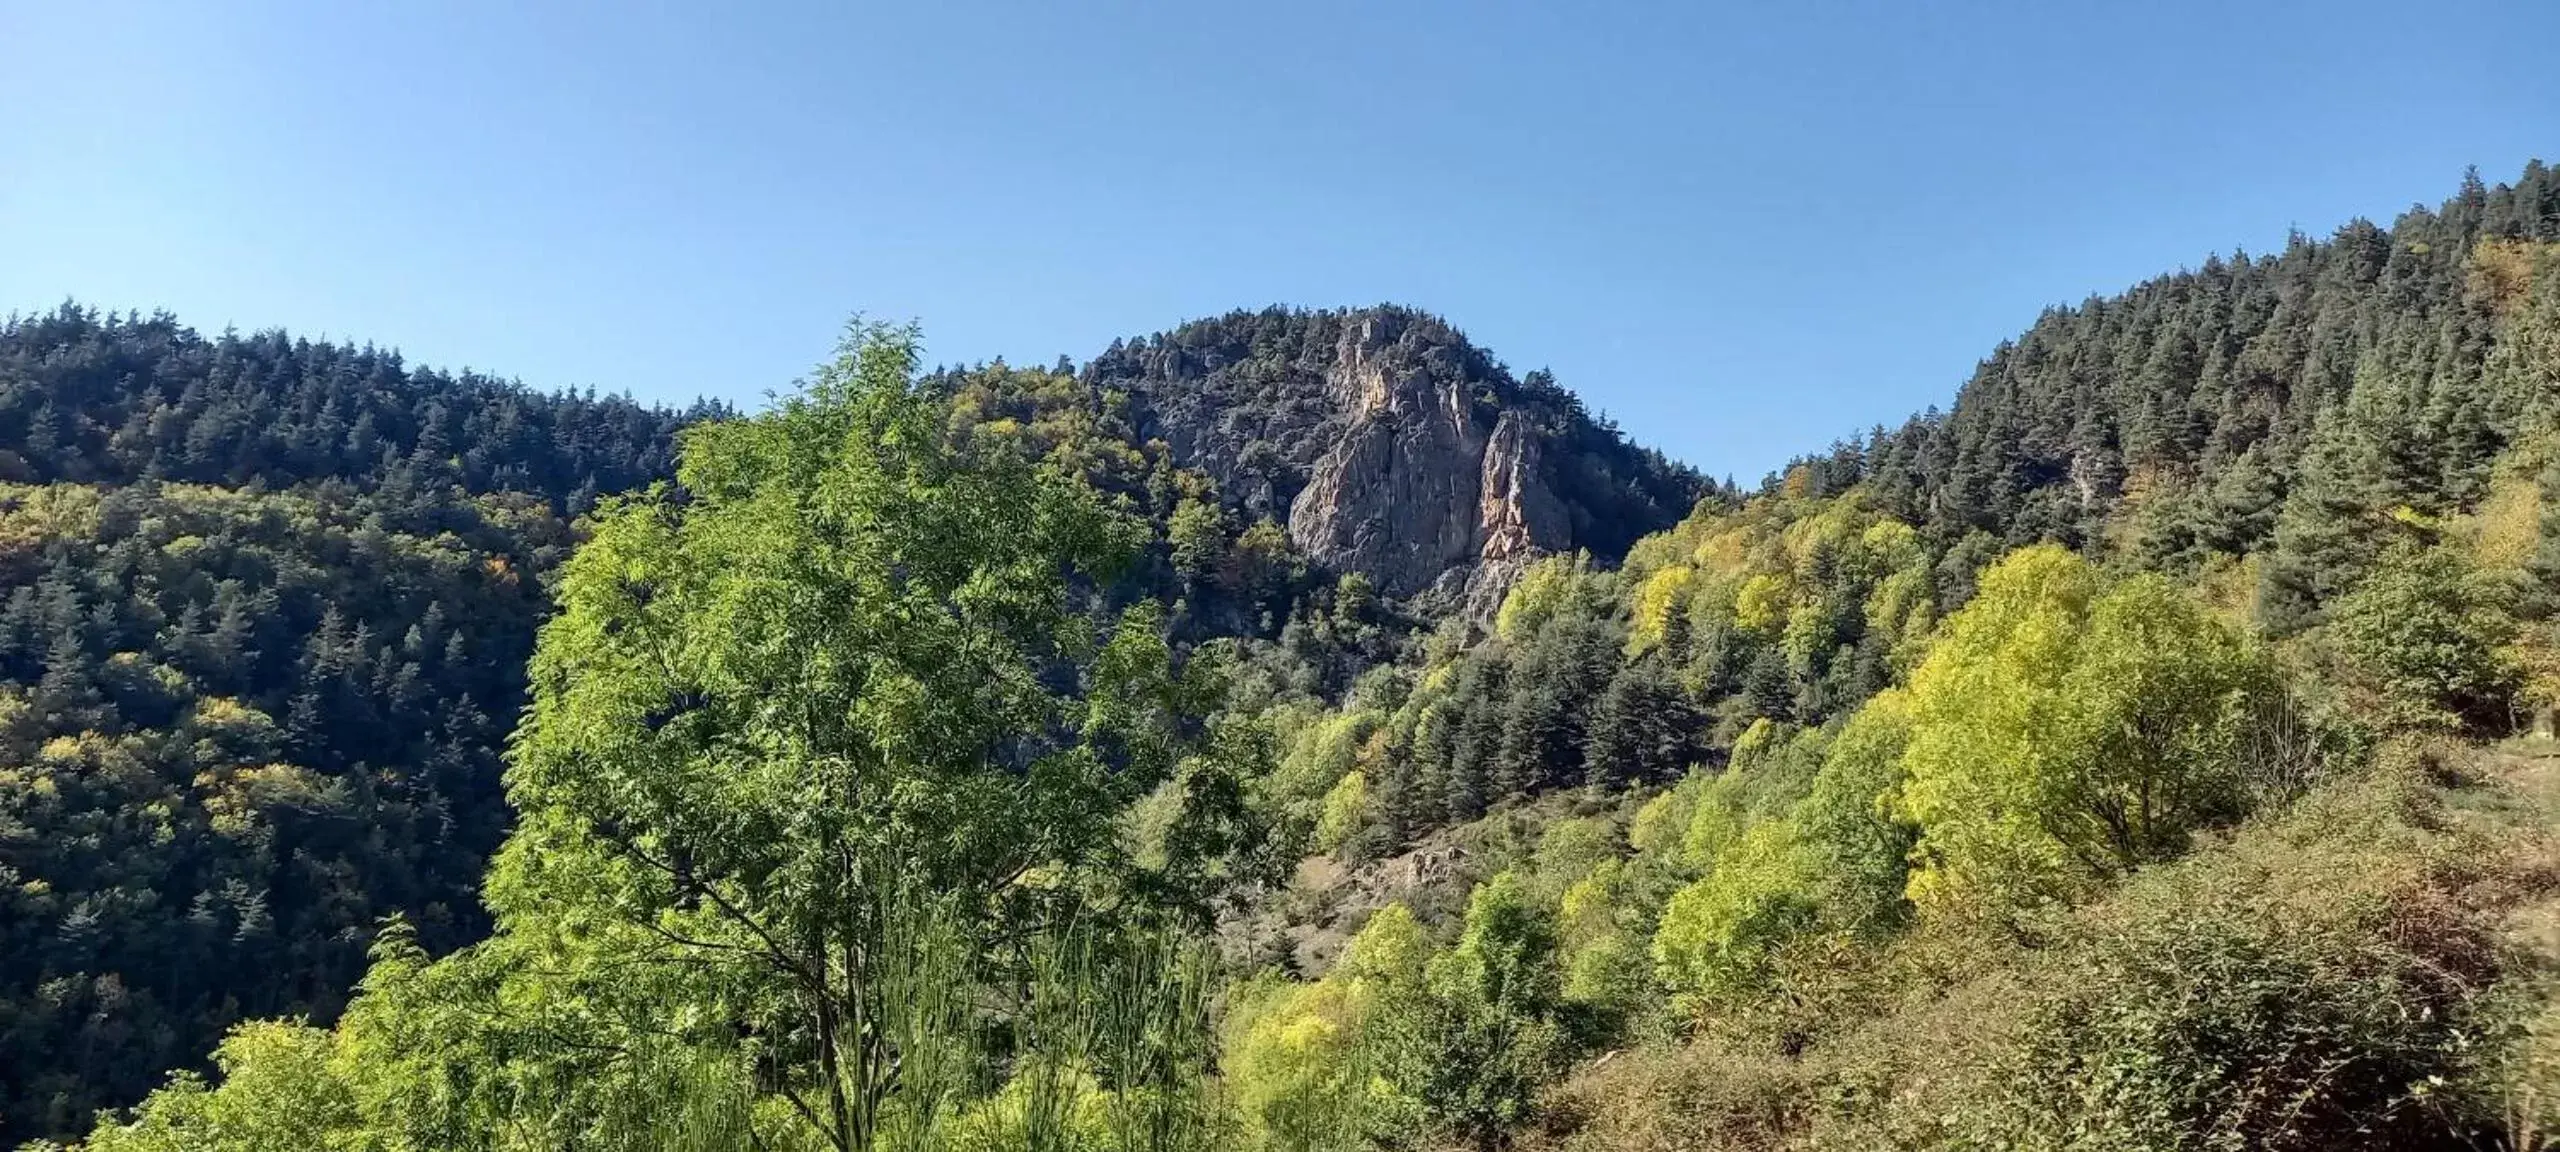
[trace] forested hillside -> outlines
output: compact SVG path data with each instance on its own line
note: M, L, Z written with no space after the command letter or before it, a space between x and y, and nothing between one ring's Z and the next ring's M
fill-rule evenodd
M1381 732L1376 770L1361 772L1376 815L1365 835L1385 850L1501 799L1568 785L1668 780L1700 757L1721 758L1758 722L1820 729L1909 669L1943 616L1971 598L1975 571L2015 547L2053 540L2120 571L2155 571L2201 586L2212 604L2279 638L2310 628L2393 552L2428 553L2458 517L2477 515L2518 610L2544 611L2536 585L2556 571L2537 516L2555 411L2552 365L2560 352L2560 300L2546 274L2560 226L2560 178L2537 164L2514 186L2490 190L2474 180L2440 210L2415 209L2387 229L2358 221L2323 242L2299 237L2277 256L2224 258L2047 316L1985 361L1952 406L1799 461L1748 501L1709 498L1681 528L1637 543L1620 571L1558 557L1513 588L1492 642L1440 656L1371 696L1395 707L1351 707L1332 725ZM1335 734L1320 743L1344 749L1367 737Z
M399 913L420 946L438 954L487 931L478 888L511 817L499 789L500 755L525 700L524 670L576 521L600 499L671 478L679 429L726 413L715 405L670 412L591 395L532 393L510 382L408 367L396 354L272 333L202 337L167 317L101 315L76 306L13 321L0 331L0 691L11 787L0 803L0 1138L78 1131L98 1107L137 1099L171 1068L191 1064L236 1020L285 1013L332 1019L361 971L384 916ZM1268 443L1245 464L1169 443L1158 401L1189 395L1192 368L1135 381L1106 366L1017 369L998 363L931 373L919 385L944 411L942 433L969 452L1001 451L1071 475L1150 529L1127 565L1085 589L1093 608L1152 598L1167 606L1167 633L1183 645L1239 645L1269 692L1337 695L1355 674L1398 654L1428 606L1385 596L1359 567L1332 567L1308 557L1267 495L1305 481ZM1452 366L1488 419L1534 400L1539 433L1571 442L1561 456L1585 472L1617 466L1670 494L1644 514L1658 521L1684 502L1689 479L1584 418L1560 390L1525 391L1447 326L1417 313L1300 313L1281 309L1124 344L1115 356L1189 347L1225 326L1238 342L1233 354L1166 352L1150 362L1194 366L1219 382L1267 370L1278 384L1221 408L1227 420L1253 420L1300 451L1326 441L1291 419L1333 401L1322 390L1337 343L1358 316L1378 316L1404 334L1389 342L1399 365ZM1523 559L1563 538L1514 541Z
M87 1139L98 1152L304 1148L1097 1149L2547 1148L2560 1127L2560 798L2548 728L2560 675L2560 175L2537 163L2511 185L2468 180L2443 206L2225 258L2041 316L1937 412L1845 440L1743 494L1633 449L1540 373L1517 379L1438 320L1405 310L1239 313L1115 347L1085 367L920 370L916 330L858 323L839 357L766 412L685 432L667 484L575 477L557 499L450 458L440 521L341 515L352 482L170 472L190 451L113 403L50 401L57 436L146 464L23 488L2 524L66 572L10 634L23 748L0 845L32 972L6 1020L131 1023L122 968L47 959L98 937L87 906L225 957L331 877L329 915L409 914L377 936L342 917L328 939L374 959L341 1017L255 1021ZM352 751L355 730L400 730L404 677L502 658L524 705L506 755L507 823L454 823L439 766L466 737L438 728L388 773ZM330 610L450 571L500 632L551 614L524 648L429 657L458 620ZM485 937L393 864L491 836ZM220 583L311 556L335 592L239 610L255 639L225 642ZM253 623L292 610L304 651L266 697L224 678L219 653L277 645ZM160 894L210 872L174 861L105 899L117 866L233 844L228 887L179 918ZM20 1123L63 1134L128 1066L103 1060L37 1094ZM83 594L212 584L193 626L174 607L96 617ZM312 983L268 1006L198 1012L197 1026L319 1005L344 985ZM97 1003L48 1018L63 972L115 973ZM23 862L105 878L69 903ZM16 1060L95 1050L30 1030Z
M1620 568L1549 559L1512 588L1490 637L1371 675L1338 707L1310 700L1274 713L1285 751L1274 782L1334 860L1305 870L1245 954L1273 968L1227 1022L1226 1070L1248 1123L1275 1147L1352 1147L1417 1138L1584 1147L2544 1147L2551 1071L2535 1017L2552 950L2516 936L2554 889L2544 769L2458 750L2529 728L2560 699L2553 591L2560 563L2560 179L2536 164L2512 187L2468 181L2454 201L2260 257L2238 255L2049 314L1986 360L1952 407L1801 460L1746 500L1707 499L1681 527L1637 542ZM2513 815L2479 822L2442 813L2486 807Z
M203 338L165 317L106 316L70 307L0 327L0 773L0 1129L21 1136L73 1129L98 1107L139 1095L243 1018L294 1013L333 1016L361 972L382 916L399 911L431 947L453 948L487 931L475 892L509 818L497 782L506 733L524 698L524 666L547 595L539 580L574 544L569 519L607 493L666 474L678 424L716 411L660 412L617 400L533 394L501 381L410 369L391 353L261 335Z
M2414 208L2387 227L2357 220L2321 241L2297 234L2281 253L2208 258L2199 268L2144 283L2121 295L2052 310L1986 360L1948 411L1845 442L1793 472L1799 495L1830 495L1858 485L1881 511L1926 530L1934 546L1973 555L2049 539L2161 570L2192 573L2252 554L2263 557L2261 621L2284 633L2316 621L2320 606L2366 574L2400 525L2473 507L2492 496L2511 447L2546 428L2555 402L2546 372L2560 321L2540 276L2560 214L2560 175L2536 161L2512 186L2486 187L2474 174L2438 209Z

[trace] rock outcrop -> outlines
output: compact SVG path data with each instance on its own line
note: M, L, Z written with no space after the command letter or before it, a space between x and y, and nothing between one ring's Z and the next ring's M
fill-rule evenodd
M1634 538L1678 520L1696 497L1697 479L1590 419L1575 399L1538 373L1523 382L1444 322L1414 310L1384 307L1354 311L1239 313L1112 349L1089 369L1100 386L1125 390L1136 402L1144 435L1163 438L1181 463L1208 471L1247 514L1280 521L1300 551L1327 569L1364 572L1390 597L1429 596L1485 619L1517 573L1538 556L1580 548L1612 562Z
M1517 568L1512 562L1574 546L1569 522L1538 468L1539 442L1520 411L1496 411L1478 400L1464 377L1433 372L1369 318L1344 333L1328 379L1329 389L1348 414L1347 428L1315 465L1291 504L1288 526L1293 541L1308 555L1334 568L1367 572L1389 595L1408 596L1446 585L1453 575L1471 586L1481 574Z

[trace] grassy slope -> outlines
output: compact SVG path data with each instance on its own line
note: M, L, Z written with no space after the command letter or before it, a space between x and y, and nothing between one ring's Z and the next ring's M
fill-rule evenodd
M1576 1152L1808 1148L2548 1148L2560 1123L2560 1008L2547 979L2560 947L2560 745L2544 742L2475 750L2399 750L2363 776L2334 782L2176 863L2145 872L2102 903L2051 919L2023 940L1954 926L1925 927L1873 959L1851 954L1800 956L1774 1009L1716 1026L1689 1045L1616 1053L1589 1064L1552 1095L1549 1127L1529 1144Z

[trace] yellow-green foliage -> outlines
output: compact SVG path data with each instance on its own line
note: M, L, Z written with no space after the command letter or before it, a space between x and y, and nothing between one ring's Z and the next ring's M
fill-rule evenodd
M1900 920L1913 830L1895 814L1904 780L1903 760L1910 733L1909 701L1903 689L1888 689L1871 698L1831 741L1807 797L1791 812L1818 878L1828 921L1841 928L1861 931L1890 926Z
M1507 642L1518 643L1546 622L1573 592L1587 572L1587 557L1547 556L1526 569L1506 596L1496 615L1495 634Z
M1266 516L1246 529L1237 538L1227 557L1227 578L1233 587L1256 592L1264 590L1287 575L1294 558L1287 532Z
M2504 468L2493 477L2487 493L2466 523L2474 563L2484 571L2519 572L2531 561L2540 541L2546 496L2533 475L2519 468Z
M1563 998L1570 1003L1607 1012L1631 1013L1642 1004L1654 985L1641 937L1620 928L1614 928L1565 949Z
M2079 898L2137 864L2181 850L2191 829L2236 815L2244 800L2235 752L2250 701L2272 683L2268 664L2244 640L2163 579L2144 575L2109 589L2086 560L2058 547L2042 546L2014 553L1983 573L1977 597L1954 617L1910 682L1912 722L1900 811L1921 829L1910 893L1922 907L2002 912Z
M1799 676L1831 657L1845 627L1862 625L1907 665L1934 621L1928 554L1914 528L1873 511L1862 494L1854 491L1828 500L1757 498L1729 511L1707 508L1643 545L1644 565L1630 564L1628 653L1639 653L1661 643L1671 621L1683 615L1699 634L1730 627L1783 646Z
M1741 837L1748 823L1735 783L1739 776L1728 774L1707 781L1699 786L1686 830L1682 837L1681 862L1690 869L1703 871L1712 868L1727 850Z
M2560 492L2547 492L2544 478L2560 474L2548 470L2553 457L2560 454L2560 435L2535 438L2507 454L2495 470L2486 495L2459 527L2468 540L2471 563L2484 580L2512 588L2530 589L2544 581L2535 565L2546 538L2560 538L2559 526L2549 524L2551 505ZM2516 675L2518 702L2530 709L2548 709L2560 703L2560 629L2546 626L2515 629L2501 657Z
M1415 1085L1425 1118L1439 1131L1480 1148L1494 1147L1530 1116L1536 1094L1566 1052L1565 1036L1555 1014L1563 992L1551 908L1538 903L1516 870L1504 870L1478 886L1470 898L1463 930L1454 948L1432 958L1425 972L1431 1004L1424 1047L1404 1068L1404 1082Z
M48 485L0 484L0 568L37 563L45 541L59 537L85 538L95 535L101 491L85 485L60 484Z
M1756 989L1776 951L1812 924L1816 913L1813 898L1817 877L1790 821L1782 819L1755 824L1718 852L1704 877L1676 894L1665 911L1653 944L1653 956L1664 984L1682 992L1711 999Z
M1763 572L1749 577L1735 594L1735 625L1747 631L1765 635L1772 634L1780 629L1787 616L1791 592L1789 577L1785 573Z
M1658 856L1678 851L1684 843L1687 830L1694 817L1696 791L1685 786L1656 796L1640 807L1630 823L1629 842L1641 855Z
M1321 980L1300 984L1272 974L1242 985L1232 995L1226 1023L1222 1069L1228 1091L1253 1147L1294 1152L1362 1148L1364 1132L1409 1108L1383 1076L1377 1038L1365 1031L1388 998L1417 994L1430 948L1418 922L1403 904L1391 904L1377 912L1348 945L1341 961Z
M1376 912L1348 944L1338 970L1346 978L1394 985L1418 979L1427 956L1428 940L1410 908L1401 903L1392 903Z
M1324 798L1314 834L1314 845L1318 851L1334 852L1359 831L1370 815L1366 775L1358 770L1346 772Z
M2525 773L2526 790L2437 784L2445 768L2387 765L2370 777L2338 779L2292 808L2180 861L2145 870L2094 903L2049 921L2037 948L2005 938L1919 932L1879 951L1781 957L1789 997L1758 1002L1774 1019L1603 1062L1551 1096L1549 1147L1572 1152L1653 1152L1659 1150L2063 1149L2092 1152L2168 1149L2382 1149L2471 1146L2447 1133L2475 1133L2484 1147L2540 1147L2498 1139L2506 1124L2531 1116L2533 1068L2550 1064L2545 1042L2508 1021L2560 1018L2530 1000L2510 1015L2499 982L2525 974L2499 942L2505 917L2553 896L2550 791Z
M1912 571L1927 563L1928 558L1917 531L1910 525L1898 520L1878 519L1866 527L1860 537L1860 543L1872 565L1879 569L1898 573Z
M1738 768L1745 767L1770 753L1782 736L1780 725L1768 718L1762 717L1754 720L1735 741L1729 753L1730 762Z
M1560 821L1549 828L1538 850L1535 877L1539 891L1556 893L1556 937L1563 974L1562 997L1571 1002L1612 1012L1631 1011L1650 988L1649 967L1642 955L1642 925L1629 925L1637 865L1624 858L1613 822L1595 817Z
M139 1105L129 1122L102 1124L85 1145L89 1152L275 1152L355 1148L357 1119L349 1092L333 1067L334 1044L330 1032L292 1022L249 1022L234 1029L213 1055L221 1080L215 1087L191 1073L181 1073Z
M1219 572L1227 559L1227 545L1230 532L1229 519L1223 507L1213 499L1184 497L1169 519L1166 531L1174 562L1178 570L1189 576L1205 577Z
M1570 954L1615 933L1622 899L1621 891L1627 880L1628 867L1624 861L1614 858L1601 862L1565 888L1559 898L1557 919L1559 944Z
M1863 605L1866 628L1871 632L1897 638L1891 656L1893 671L1905 675L1915 666L1935 625L1935 610L1929 573L1921 566L1898 569L1877 584Z
M1725 577L1741 577L1749 574L1754 564L1755 540L1750 528L1737 517L1730 519L1720 517L1705 524L1715 530L1701 536L1691 553L1692 560L1703 570Z
M1828 738L1822 730L1802 730L1761 717L1737 739L1723 771L1696 773L1680 787L1688 822L1681 838L1681 865L1695 871L1707 870L1754 825L1784 815L1806 795L1820 766Z
M2542 270L2560 259L2560 245L2526 239L2484 238L2475 247L2471 255L2468 289L2473 298L2501 315L2514 312L2522 306L2537 277L2546 274Z
M1696 580L1696 571L1686 566L1672 565L1660 569L1636 586L1626 647L1629 655L1635 655L1659 645L1672 618L1688 610L1691 589Z
M1815 730L1786 736L1763 719L1737 743L1732 766L1723 776L1696 785L1682 863L1699 877L1673 895L1656 928L1651 954L1663 985L1698 1002L1732 999L1760 991L1780 953L1800 937L1817 930L1863 931L1892 922L1902 881L1901 858L1909 843L1884 807L1898 791L1907 718L1901 692L1888 690L1846 724L1837 739Z
M936 1152L1014 1152L1038 1148L1050 1152L1116 1152L1111 1111L1117 1102L1087 1070L1040 1064L1018 1070L996 1094L961 1109L941 1126Z
M1533 873L1537 890L1551 896L1559 894L1599 868L1618 862L1619 840L1616 826L1609 818L1594 816L1555 820L1543 832L1533 855Z
M952 440L963 445L1003 445L1050 464L1104 491L1127 490L1152 467L1168 466L1169 449L1161 441L1134 447L1116 426L1125 426L1127 397L1116 392L1095 396L1073 375L1035 369L1015 369L1000 361L961 374L953 381L947 427Z
M1664 567L1682 563L1692 543L1681 534L1682 525L1670 529L1649 534L1634 542L1620 563L1619 570L1631 581L1640 583ZM1709 514L1705 506L1692 510L1687 520L1692 521Z
M1839 608L1822 597L1798 599L1789 610L1785 627L1780 639L1780 649L1786 654L1789 668L1798 676L1809 677L1815 674L1819 661L1831 654L1838 642Z
M1345 712L1290 716L1283 719L1284 750L1274 785L1284 796L1314 799L1327 796L1344 776L1355 768L1362 745L1381 721L1377 714L1359 709Z
M1608 1012L1628 1014L1640 1007L1653 992L1652 967L1645 954L1645 924L1637 918L1634 865L1612 859L1591 871L1564 892L1558 910L1559 945L1563 969L1563 997L1569 1002Z

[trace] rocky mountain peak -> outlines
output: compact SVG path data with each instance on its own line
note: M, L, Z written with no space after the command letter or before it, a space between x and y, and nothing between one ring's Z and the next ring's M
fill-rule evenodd
M1632 446L1538 373L1525 383L1443 320L1413 309L1384 307L1351 311L1235 313L1115 347L1089 369L1104 387L1125 389L1136 402L1144 434L1165 439L1181 463L1210 472L1248 512L1279 520L1302 551L1328 568L1366 573L1389 596L1448 598L1488 614L1515 572L1537 556L1580 548L1613 560L1633 538L1685 515L1696 494L1696 477Z
M1506 576L1531 557L1574 547L1571 525L1539 467L1540 439L1523 413L1484 402L1465 374L1436 372L1426 350L1388 336L1389 326L1370 316L1344 330L1328 378L1329 390L1348 410L1347 424L1315 465L1290 507L1289 533L1303 551L1332 567L1369 573L1390 595L1409 596L1431 590L1474 593L1468 600L1497 599Z

